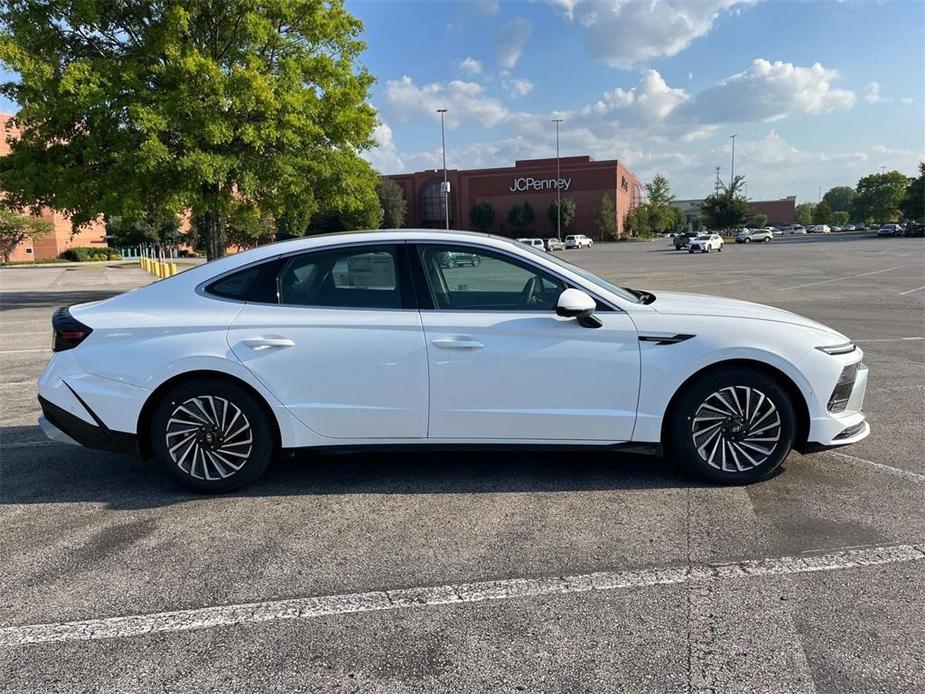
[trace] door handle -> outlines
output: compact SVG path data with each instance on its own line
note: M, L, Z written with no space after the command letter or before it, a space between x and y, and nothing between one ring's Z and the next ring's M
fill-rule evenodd
M442 349L479 349L484 348L484 344L476 340L467 338L450 338L446 339L438 339L431 342L436 347Z
M243 345L255 351L260 351L273 348L285 348L295 346L294 340L286 338L247 338L242 340Z

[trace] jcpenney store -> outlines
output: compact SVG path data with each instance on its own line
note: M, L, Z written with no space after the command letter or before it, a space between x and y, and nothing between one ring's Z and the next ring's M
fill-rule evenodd
M562 197L571 197L576 202L576 217L570 231L598 239L600 235L592 216L606 193L615 201L618 231L622 233L623 219L632 205L641 200L640 186L635 176L619 160L597 161L588 156L560 158L560 174L556 176L556 162L554 158L517 161L513 167L466 170L450 170L447 175L450 185L449 210L450 228L474 230L469 214L475 205L484 201L494 207L495 220L487 232L514 237L519 233L506 222L510 208L528 201L534 212L536 221L528 229L532 235L544 237L555 236L555 225L550 223L547 208L556 198L558 188ZM406 227L441 228L445 225L444 198L440 188L444 177L441 169L388 176L403 188L408 210Z

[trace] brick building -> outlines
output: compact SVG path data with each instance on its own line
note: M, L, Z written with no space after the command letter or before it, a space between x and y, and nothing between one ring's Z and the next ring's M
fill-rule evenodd
M576 202L576 216L570 230L597 239L602 237L592 218L605 194L609 194L615 204L618 233L622 233L624 218L629 209L641 199L641 186L632 172L617 160L595 161L589 156L560 157L560 174L557 179L555 158L516 161L514 167L447 171L451 190L449 203L450 228L474 231L470 215L472 208L480 202L487 202L494 208L495 221L486 231L507 236L527 235L545 237L555 236L556 230L547 213L548 206L555 201L557 186L562 197L571 197ZM387 176L403 188L407 205L406 227L441 228L445 225L443 195L441 191L443 169ZM520 231L507 224L507 215L511 208L527 201L534 210L535 222Z
M794 224L795 218L796 196L790 196L785 198L774 200L757 201L749 200L748 204L752 213L767 215L769 225L780 226ZM692 222L702 214L700 210L703 199L689 199L687 200L676 200L673 204L685 214L688 222Z
M73 234L70 220L65 216L47 209L42 209L38 217L53 224L53 230L34 243L29 239L18 245L10 257L10 261L26 261L56 257L63 251L71 247L106 247L105 228L101 221L80 229L77 234ZM10 152L9 140L16 140L20 131L11 124L12 115L0 114L0 156L4 156Z

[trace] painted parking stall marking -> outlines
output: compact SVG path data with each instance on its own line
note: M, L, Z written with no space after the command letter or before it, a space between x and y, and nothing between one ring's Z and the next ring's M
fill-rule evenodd
M317 617L479 602L594 591L629 589L665 585L813 573L925 560L925 548L908 544L895 545L725 563L611 572L597 572L570 576L492 580L341 595L332 595L209 607L186 610L66 622L0 627L0 647L68 641L89 641L286 620L305 620Z

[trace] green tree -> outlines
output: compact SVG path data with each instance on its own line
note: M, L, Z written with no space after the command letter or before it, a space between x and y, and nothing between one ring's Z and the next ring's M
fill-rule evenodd
M0 61L19 77L0 86L0 93L21 106L15 118L23 133L0 163L0 186L15 206L44 205L72 216L75 227L91 223L100 213L136 220L151 206L178 212L192 210L201 224L209 258L223 255L228 226L242 214L279 215L294 201L301 212L334 209L348 220L378 221L377 176L358 153L371 146L376 113L366 101L373 78L357 61L365 46L359 39L363 24L346 11L342 0L240 0L88 2L77 0L31 2L17 0L0 4Z
M273 241L276 231L275 221L271 216L256 209L250 209L240 213L229 220L226 233L228 243L240 249L245 249Z
M181 220L177 214L169 211L150 208L141 216L131 219L108 215L104 217L107 244L114 247L144 244L177 244L181 239L182 235L179 230Z
M737 176L728 184L724 184L721 190L706 198L701 205L701 214L707 227L711 229L729 229L743 226L750 213L746 198L742 192L744 185L744 176Z
M533 209L527 201L519 205L514 205L509 211L507 217L507 222L516 229L517 233L522 233L524 229L533 223L535 219L535 214Z
M482 201L473 206L470 213L470 218L473 226L480 232L485 233L488 228L494 223L495 217L495 211L492 205L488 202Z
M28 238L34 242L52 231L53 226L50 222L0 206L0 254L4 263L8 262L11 255L18 245Z
M805 226L812 224L812 219L813 211L815 204L807 202L796 205L795 212L795 223Z
M616 227L616 212L613 197L609 194L605 193L602 197L599 206L593 211L593 218L595 225L600 233L600 238L607 238L615 240L619 238Z
M857 196L857 192L849 186L836 186L827 191L821 201L827 203L831 210L837 212L850 212L854 200Z
M831 214L832 223L836 225L843 226L847 224L850 220L850 213L846 211L836 211Z
M901 216L900 207L904 199L909 182L908 178L898 171L891 171L881 174L872 174L860 179L857 185L857 195L853 205L854 216L856 220L867 222L889 222L898 220Z
M629 211L624 219L624 234L629 237L634 238L649 235L651 222L649 205L645 204L638 204Z
M905 193L901 208L904 215L907 219L914 220L921 222L925 221L925 162L920 162L919 167L919 176L910 183Z
M402 228L407 212L407 205L402 187L389 178L381 177L377 183L376 190L380 205L383 211L381 227L391 229Z
M672 219L670 227L665 231L674 232L681 231L687 227L687 218L684 212L679 207L671 206L672 214Z
M648 233L665 233L673 228L677 219L673 203L675 198L671 191L668 178L658 173L651 182L646 184L648 229Z
M768 222L768 217L766 214L758 212L751 212L749 216L748 222L751 227L758 228L765 227Z
M833 223L832 216L832 210L826 201L824 199L814 207L812 218L813 223L819 225L825 224L827 225Z
M574 199L570 197L565 197L561 199L561 229L564 231L569 231L574 221L576 214L577 206ZM557 203L554 199L548 207L547 211L552 229L556 229L558 217L557 212L558 207Z

